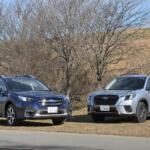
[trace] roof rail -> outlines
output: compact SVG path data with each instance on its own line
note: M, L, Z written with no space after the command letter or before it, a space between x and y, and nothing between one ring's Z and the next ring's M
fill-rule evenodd
M23 77L32 78L36 78L34 76L30 75L18 75L15 77Z
M123 76L132 75L142 75L134 72L128 72L126 73L122 74L119 76Z
M0 75L0 78L4 78L6 76L4 75Z

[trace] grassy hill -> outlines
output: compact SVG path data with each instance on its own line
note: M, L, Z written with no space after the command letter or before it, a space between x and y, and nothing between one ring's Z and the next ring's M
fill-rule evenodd
M115 73L115 74L128 73L136 73L149 74L150 72L150 28L142 28L144 29L140 29L140 31L131 37L130 38L127 42L127 48L131 50L131 51L124 56L124 60L122 61L118 64L114 66L115 68L121 70Z
M49 45L44 43L42 40L33 40L29 41L14 41L11 43L1 43L0 48L1 55L0 56L0 74L11 75L31 74L47 84L50 87L59 92L63 92L62 88L64 84L63 71L61 62L57 59L57 55L51 50ZM144 74L150 74L150 28L143 28L127 40L125 46L121 49L127 50L125 55L124 55L122 60L117 64L109 65L107 69L108 70L105 74L103 78L103 86L107 84L111 79L121 74L131 73ZM74 69L72 73L72 77L71 82L72 82L71 97L73 103L73 107L76 109L86 106L86 101L89 94L95 90L99 90L98 89L97 77L93 70L88 64L86 64ZM138 29L133 29L128 32L134 31Z

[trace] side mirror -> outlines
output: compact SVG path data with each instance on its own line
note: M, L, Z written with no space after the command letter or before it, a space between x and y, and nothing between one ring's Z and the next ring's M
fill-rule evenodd
M7 95L6 92L7 91L4 91L1 87L0 90L0 94L1 94L5 96Z
M146 88L147 91L150 91L150 88Z
M49 87L49 91L52 91L54 89L50 88Z

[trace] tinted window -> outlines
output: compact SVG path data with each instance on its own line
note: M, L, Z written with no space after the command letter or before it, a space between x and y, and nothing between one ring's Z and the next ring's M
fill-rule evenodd
M37 80L28 78L7 78L9 79L5 79L5 82L8 88L8 90L15 91L47 91L49 90L44 84Z
M145 84L146 77L120 77L118 78L117 78L112 81L107 85L105 89L108 90L136 90L144 88L144 84Z
M1 79L0 81L0 88L3 88L1 89L6 90L6 88L4 83Z
M146 90L150 90L150 77L147 83Z

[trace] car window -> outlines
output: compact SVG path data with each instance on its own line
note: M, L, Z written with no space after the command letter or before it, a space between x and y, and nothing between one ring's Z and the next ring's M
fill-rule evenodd
M146 86L146 90L150 90L150 78L149 78Z
M3 88L1 89L6 90L6 88L4 83L1 79L0 81L0 88Z
M107 85L105 89L108 90L136 90L141 89L143 88L145 83L146 77L120 77L118 78L117 78L112 81Z
M13 91L49 91L49 90L44 84L37 80L28 78L7 78L9 79L5 79L5 82L8 88L8 90Z

